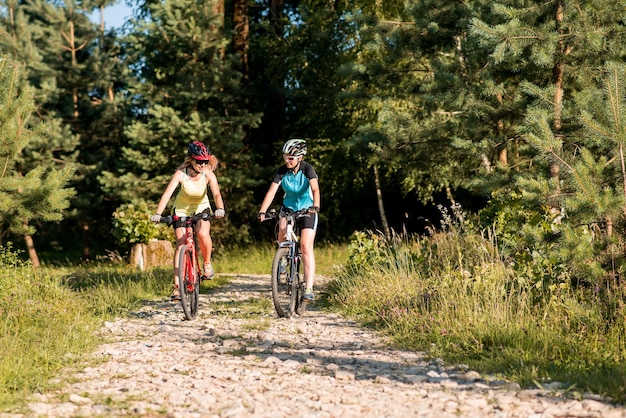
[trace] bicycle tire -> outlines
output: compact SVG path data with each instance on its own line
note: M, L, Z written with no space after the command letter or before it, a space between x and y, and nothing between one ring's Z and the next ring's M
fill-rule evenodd
M178 273L179 281L179 289L181 297L181 303L186 319L191 320L196 317L198 310L199 286L197 272L197 267L194 262L193 251L187 245L183 245L179 254L179 269Z
M279 317L289 318L294 310L291 304L292 285L289 280L291 267L290 264L290 248L279 248L276 252L272 265L271 284L271 290L273 303L276 311Z
M294 310L297 315L302 316L306 310L306 306L307 302L304 301L303 297L305 290L305 285L303 275L300 271L301 263L301 255L299 255L295 262L295 266L296 280L294 280L294 292L295 296L294 303Z

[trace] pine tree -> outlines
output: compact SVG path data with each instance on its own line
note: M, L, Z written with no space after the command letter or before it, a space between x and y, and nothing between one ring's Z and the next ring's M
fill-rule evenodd
M382 176L390 183L400 184L402 192L415 194L424 203L432 201L436 195L445 192L450 200L454 202L453 190L464 185L472 171L482 163L481 152L467 152L462 142L471 138L484 138L488 127L483 123L471 123L485 115L470 103L475 63L466 39L467 24L472 11L469 3L447 2L435 0L410 3L406 9L394 15L363 16L360 21L359 52L356 60L345 68L345 74L351 77L352 83L349 90L354 100L367 110L354 115L360 119L360 128L354 138L354 150L361 150L369 165L379 166Z
M125 41L130 59L136 63L136 76L141 82L129 87L128 93L131 98L135 120L125 131L129 142L122 150L122 163L114 170L107 171L99 179L109 195L120 202L137 203L144 200L154 207L176 167L186 156L188 143L196 140L204 142L221 162L217 174L231 223L245 226L254 214L252 191L258 180L254 175L256 168L244 143L247 128L256 126L260 116L248 113L242 87L242 74L234 69L238 63L238 58L225 52L229 39L224 32L223 14L219 13L219 2L208 2L192 0L178 0L162 4L156 4L142 10L149 17L141 21ZM231 224L222 222L215 225L214 233L217 240L226 235L234 240L246 239L246 234L235 234Z
M123 90L128 81L129 70L120 58L122 54L114 32L104 33L87 17L91 10L107 2L66 2L62 4L38 0L25 3L6 2L9 13L2 16L4 25L0 25L0 46L23 65L22 81L36 89L38 111L33 118L46 124L49 134L44 143L32 142L24 151L24 165L43 156L59 165L72 164L77 168L71 182L77 193L63 223L49 227L49 242L56 247L66 248L82 242L82 258L90 259L92 232L100 237L100 243L112 242L110 231L111 214L115 206L100 188L97 177L102 170L110 169L116 163L116 152L123 142L124 100ZM67 237L67 242L59 241L59 237Z
M532 254L532 265L550 264L561 266L554 269L551 277L541 279L543 285L570 275L578 281L592 282L596 285L604 283L605 274L614 275L622 268L613 248L612 224L624 221L615 215L621 207L622 194L614 176L621 172L618 142L614 140L597 141L598 136L581 127L581 121L590 124L590 112L599 115L598 106L618 109L610 99L603 100L597 89L606 62L622 60L625 52L622 16L626 10L626 1L613 2L610 6L605 2L592 0L580 2L556 0L542 3L501 1L495 4L489 20L474 19L471 31L488 57L492 74L498 74L502 84L515 85L526 104L523 124L519 126L518 169L512 173L509 196L517 196L517 202L528 215L520 221L526 224L521 230L524 240L518 249ZM605 118L604 131L609 132L619 118ZM499 201L510 202L499 213L506 211L512 199L500 195ZM520 223L510 223L519 238ZM520 75L505 77L515 72Z
M22 234L28 240L35 231L29 224L30 220L47 221L62 220L62 213L69 205L69 200L74 194L74 190L66 186L73 173L73 167L67 166L59 170L52 169L47 161L41 159L38 165L28 169L19 162L22 151L32 142L45 137L46 131L44 125L34 128L29 125L30 114L35 111L32 89L20 89L17 65L4 56L0 61L0 222L6 239L7 233ZM35 250L29 246L29 254L34 266L39 267L38 257Z

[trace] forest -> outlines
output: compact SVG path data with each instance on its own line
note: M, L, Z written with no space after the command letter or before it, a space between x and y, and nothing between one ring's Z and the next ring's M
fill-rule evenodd
M626 122L624 60L626 1L510 0L443 1L183 0L131 2L135 14L122 28L106 29L104 19L109 0L4 0L0 2L1 111L0 242L26 248L31 259L89 260L107 251L124 255L130 244L159 234L147 221L174 170L184 158L189 141L204 141L221 162L216 173L225 199L227 219L213 229L217 247L267 241L270 231L255 220L261 200L280 159L280 146L292 136L308 139L308 159L319 173L322 198L320 241L347 240L355 231L378 230L386 234L436 231L450 211L463 210L474 229L493 232L503 255L528 275L603 287L623 280L626 171L623 149ZM100 12L100 24L89 18Z
M281 144L294 136L308 140L307 159L319 175L321 206L316 255L320 273L332 278L319 301L389 335L394 344L515 380L526 388L555 383L580 399L588 389L626 405L626 227L626 0L351 0L146 0L131 4L133 15L122 27L108 28L104 20L113 0L0 0L0 312L8 313L1 352L12 382L0 386L21 391L24 372L64 362L68 351L62 338L93 341L87 327L75 327L76 318L94 320L123 312L141 301L169 293L170 268L139 272L127 267L130 246L172 233L149 222L160 197L191 141L204 141L220 162L217 171L227 217L211 227L218 273L265 273L274 238L272 227L256 220L261 201L281 160ZM49 347L58 354L31 355ZM36 360L26 368L23 358Z

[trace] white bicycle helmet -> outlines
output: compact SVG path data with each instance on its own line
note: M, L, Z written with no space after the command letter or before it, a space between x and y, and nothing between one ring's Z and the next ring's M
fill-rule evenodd
M284 145L282 149L283 154L295 156L302 156L306 155L307 151L307 145L305 139L289 139Z

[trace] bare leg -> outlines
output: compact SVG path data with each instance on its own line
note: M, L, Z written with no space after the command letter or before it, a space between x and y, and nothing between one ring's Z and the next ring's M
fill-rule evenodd
M212 245L212 239L210 233L210 222L203 220L198 222L196 232L200 249L204 263L211 263Z
M286 240L286 232L287 222L286 218L280 218L279 223L278 239L278 243L283 242Z
M179 282L178 273L178 266L180 250L185 243L186 239L185 228L175 228L176 244L176 248L173 262L174 272L174 287L175 289Z
M197 233L198 241L203 260L203 266L202 273L203 279L212 279L215 273L211 264L212 246L212 239L210 233L210 221L200 221L197 227Z
M303 259L305 280L307 289L312 289L314 282L316 265L314 251L314 243L316 232L314 229L306 228L301 230L301 239L300 243Z

